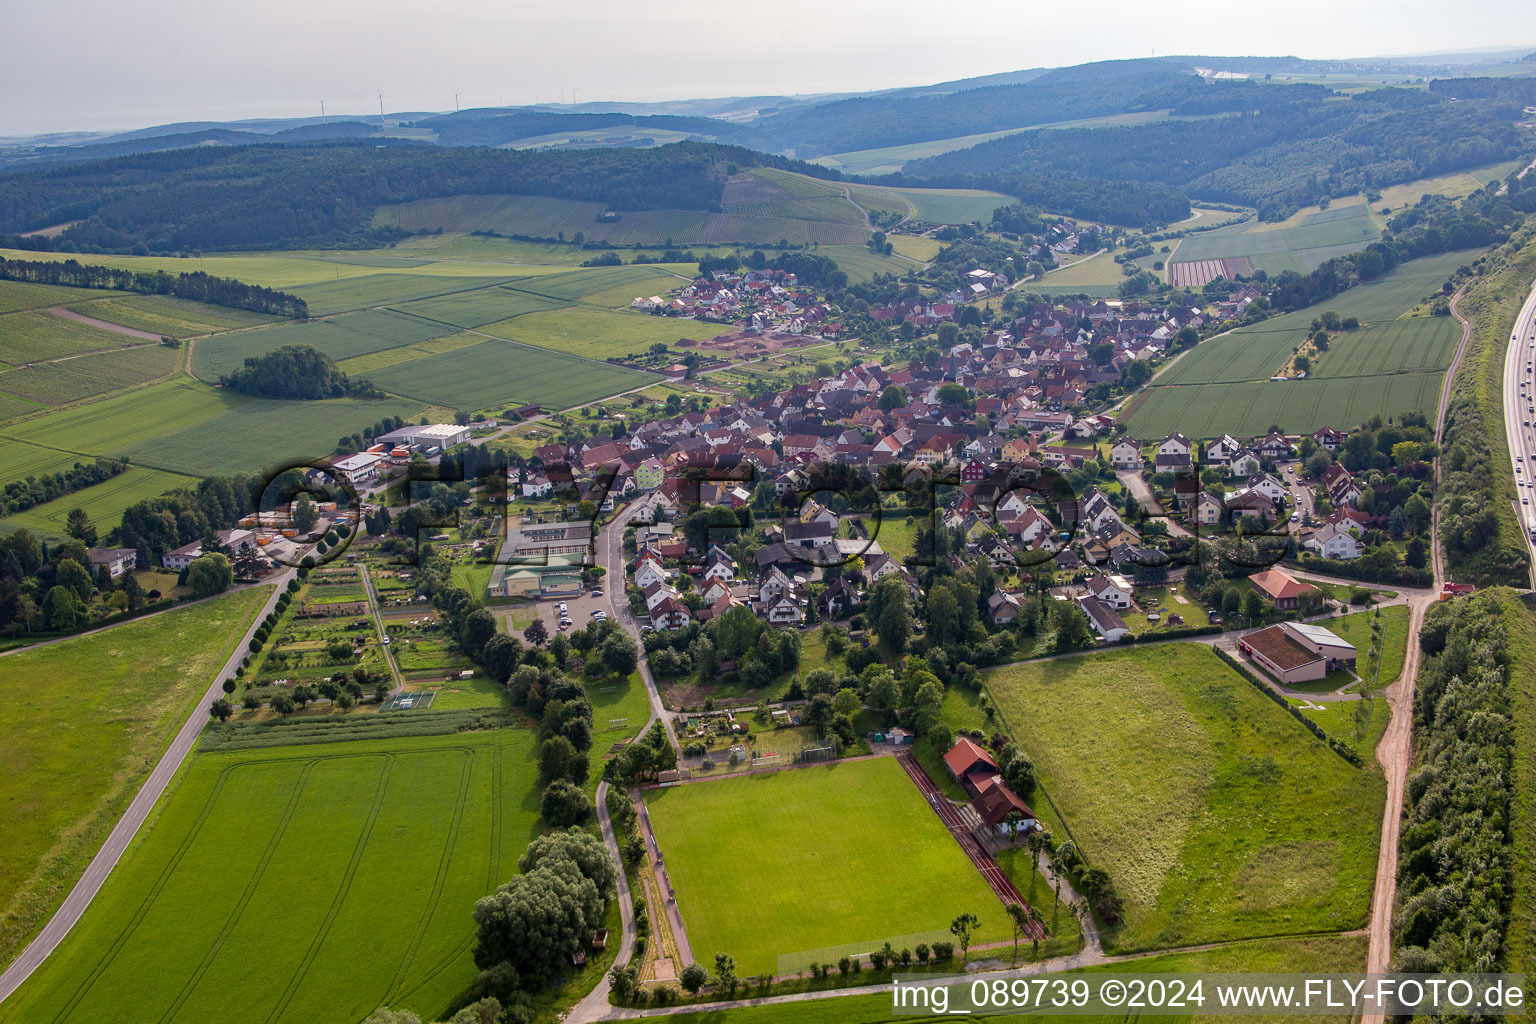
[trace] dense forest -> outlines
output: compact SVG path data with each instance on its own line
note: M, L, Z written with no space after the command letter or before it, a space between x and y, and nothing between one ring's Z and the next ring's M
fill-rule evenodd
M1500 603L1493 594L1482 594L1437 606L1430 610L1418 640L1424 656L1414 700L1414 745L1418 763L1408 781L1398 869L1398 896L1393 919L1394 947L1393 970L1407 972L1471 971L1494 972L1502 967L1512 881L1510 820L1513 791L1513 736L1509 709L1507 636Z
M1274 89L1286 102L1273 101L1258 109L1192 120L1167 120L1131 127L1025 132L906 164L905 175L937 184L1006 188L1009 178L1066 177L1159 184L1182 189L1195 197L1257 206L1265 219L1280 219L1326 195L1341 195L1510 159L1529 148L1529 141L1504 114L1503 105L1491 100L1452 101L1423 92L1382 88L1347 98L1318 98L1311 88L1290 93L1290 87L1264 86L1259 91Z
M380 144L373 141L296 146L268 145L173 150L0 177L0 235L74 221L54 244L62 250L161 252L378 244L400 236L398 229L374 229L370 223L378 205L445 196L513 193L600 202L618 211L661 207L716 211L732 166L775 166L821 177L836 177L834 171L745 149L690 142L649 149L530 151L443 148L407 143Z
M416 123L436 132L438 144L446 146L497 146L520 139L617 127L629 127L642 136L646 130L690 133L719 141L750 145L756 135L749 127L733 122L709 118L665 115L637 116L620 112L590 113L566 113L542 110L470 110L431 118Z
M307 302L294 295L225 278L214 277L200 271L173 275L160 271L150 273L93 265L84 265L75 260L53 261L28 261L0 258L0 279L171 296L188 300L295 318L307 317Z
M1155 108L1138 101L1143 94L1184 97L1178 88L1199 89L1203 84L1184 67L1147 59L1098 63L1054 70L1023 84L985 87L944 94L856 97L788 111L755 121L760 144L769 149L790 149L802 157L898 145Z
M313 400L351 396L362 398L382 397L382 393L369 382L352 379L338 368L330 356L309 345L294 344L282 346L264 355L246 358L241 369L220 378L221 385L243 393L267 398Z

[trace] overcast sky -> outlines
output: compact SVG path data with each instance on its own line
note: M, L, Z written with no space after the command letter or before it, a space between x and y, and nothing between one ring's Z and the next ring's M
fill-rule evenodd
M464 107L569 100L654 100L692 97L866 90L927 83L1032 67L1172 53L1293 55L1324 59L1536 43L1536 19L1528 0L1483 0L1453 5L1437 0L1295 0L1281 5L1190 0L1043 4L1006 0L976 0L963 4L910 0L767 0L763 3L607 0L550 3L525 0L458 0L450 5L410 0L266 0L258 4L180 0L19 2L6 4L4 41L0 43L0 135L141 127L171 121L310 115L324 98L328 114L377 113L380 91L387 111L452 110L456 90Z

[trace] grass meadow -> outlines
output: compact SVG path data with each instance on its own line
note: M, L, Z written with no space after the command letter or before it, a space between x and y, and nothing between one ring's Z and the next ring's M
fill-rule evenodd
M7 769L0 782L0 946L0 962L9 960L73 884L271 592L260 586L47 646L0 656L0 696L7 708L0 720L0 748L6 752Z
M435 1020L473 979L471 906L516 871L516 860L539 829L531 730L495 730L449 735L195 754L157 818L125 857L89 911L55 954L0 1011L0 1021L251 1021L361 1020L379 1005L405 1006Z
M946 929L953 916L970 911L983 919L978 943L1010 936L1002 906L894 758L877 759L736 777L645 792L646 803L696 958L709 964L717 951L733 954L742 975L774 972L777 955L918 933Z
M1384 785L1379 770L1352 768L1200 644L1171 644L1020 665L988 673L987 685L1013 736L1036 762L1043 789L1031 803L1049 822L1058 842L1071 836L1091 863L1107 869L1127 907L1123 924L1104 933L1105 949L1127 952L1267 935L1352 929L1363 923L1371 896Z

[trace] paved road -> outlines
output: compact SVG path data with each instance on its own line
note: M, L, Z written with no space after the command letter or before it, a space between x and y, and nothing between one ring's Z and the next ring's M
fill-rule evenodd
M1536 374L1532 368L1536 361L1536 288L1532 289L1516 320L1505 358L1503 393L1503 409L1507 439L1517 483L1517 516L1526 533L1526 541L1536 562L1536 543L1531 542L1531 531L1536 528L1536 509L1536 433L1536 415L1529 410L1536 405Z
M207 691L195 706L148 778L72 890L38 935L0 975L0 1002L9 997L59 945L78 921L102 886L195 744L208 719L208 705L222 695L221 681L232 675L245 655L247 647L262 619L272 610L294 572L290 570L270 581L276 585L271 595L218 673L211 680Z
M1167 528L1172 537L1193 537L1192 533L1163 509L1151 487L1140 470L1122 470L1116 470L1116 478L1126 490L1134 496L1145 514L1149 517L1160 518Z

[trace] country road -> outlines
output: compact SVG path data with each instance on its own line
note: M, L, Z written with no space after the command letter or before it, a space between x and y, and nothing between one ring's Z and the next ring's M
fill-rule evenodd
M268 582L276 586L210 684L127 809L60 907L56 910L40 932L0 976L0 1003L16 991L58 946L83 915L194 746L209 719L208 704L222 696L221 681L235 673L260 622L272 611L295 571L291 569Z
M1391 963L1392 917L1395 902L1399 843L1406 780L1412 765L1412 728L1415 685L1421 659L1418 637L1425 617L1445 579L1439 532L1439 509L1437 501L1432 514L1430 544L1435 586L1428 595L1415 595L1409 599L1410 615L1405 659L1398 680L1384 692L1392 715L1375 753L1387 783L1387 789L1368 932L1369 942L1366 970L1370 973L1386 973ZM1443 381L1435 429L1435 442L1443 444L1448 404L1455 376L1471 338L1471 323L1458 311L1464 288L1452 297L1450 309L1462 326L1462 335ZM1374 1013L1363 1016L1362 1024L1383 1024L1384 1014ZM1442 460L1437 456L1434 463L1435 483L1439 486Z

